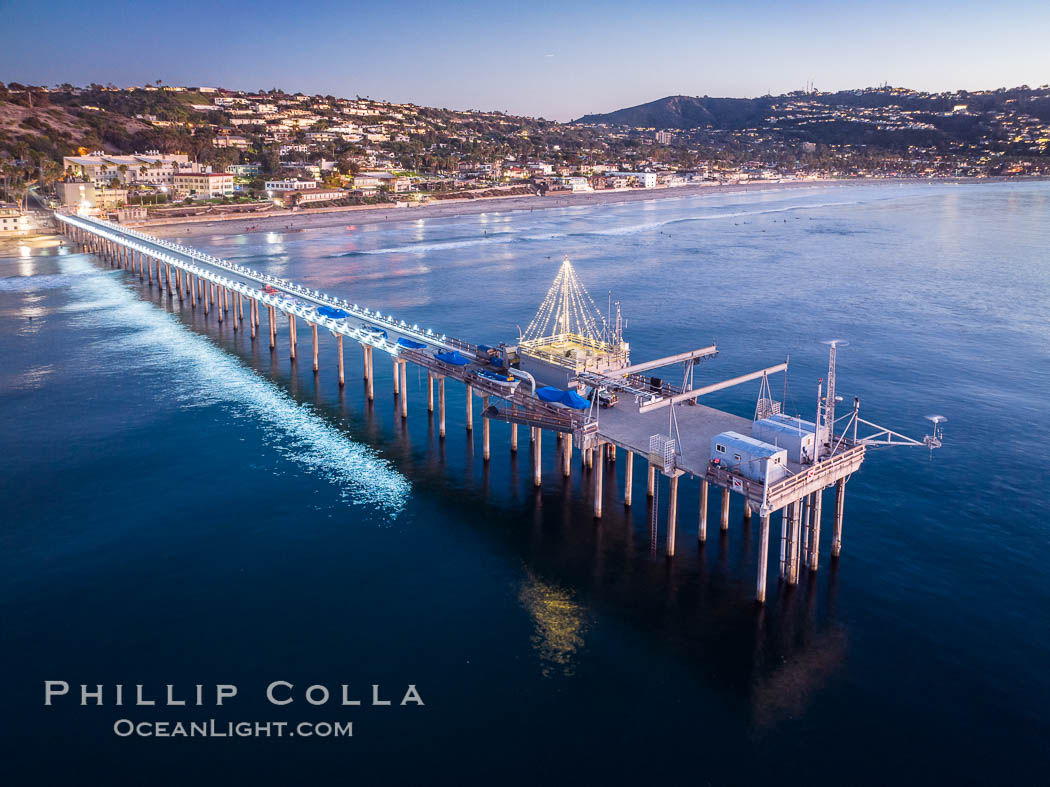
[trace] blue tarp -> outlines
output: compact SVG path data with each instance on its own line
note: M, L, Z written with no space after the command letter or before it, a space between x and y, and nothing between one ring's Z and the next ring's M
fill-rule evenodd
M575 409L587 409L591 406L589 402L574 391L570 390L563 390L552 387L543 387L536 390L536 396L543 401Z
M561 395L565 392L563 390L552 387L542 387L536 390L536 396L543 401L553 403L560 403Z
M396 343L401 346L412 349L423 349L428 345L402 337L400 337Z
M333 319L341 319L347 317L348 313L344 310L323 305L317 308L317 311L321 316Z
M439 360L451 364L459 366L468 365L471 361L464 357L457 351L451 351L453 352L437 353L434 356Z
M565 391L561 401L565 405L574 409L588 409L590 406L590 402L572 390Z

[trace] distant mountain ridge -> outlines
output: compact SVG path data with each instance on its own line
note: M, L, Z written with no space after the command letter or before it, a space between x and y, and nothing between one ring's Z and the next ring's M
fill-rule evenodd
M716 98L673 95L633 107L625 108L608 113L586 115L572 122L578 124L596 124L617 125L663 129L689 129L704 126L709 124L717 128L741 128L761 123L774 99Z

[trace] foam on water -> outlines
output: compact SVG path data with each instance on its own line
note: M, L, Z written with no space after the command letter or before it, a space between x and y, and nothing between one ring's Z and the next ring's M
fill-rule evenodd
M119 355L120 361L109 366L125 370L131 357L140 368L156 369L175 384L165 392L185 408L220 405L233 417L252 420L259 425L269 446L280 455L338 486L346 503L380 508L393 519L404 508L411 486L393 466L369 448L352 440L318 414L309 404L297 402L280 387L247 368L204 337L183 326L175 316L135 297L122 286L117 275L98 271L87 259L70 257L62 260L63 273L71 275L95 271L96 276L82 276L72 292L75 299L66 310L85 326L105 329L108 337L85 350L93 359ZM114 328L125 329L123 333L114 332Z
M586 235L613 236L630 235L653 230L666 226L697 221L705 221L763 215L831 207L845 206L859 204L854 201L845 201L811 204L802 204L748 211L742 211L708 214L668 219L664 221L598 230L587 231L579 234Z

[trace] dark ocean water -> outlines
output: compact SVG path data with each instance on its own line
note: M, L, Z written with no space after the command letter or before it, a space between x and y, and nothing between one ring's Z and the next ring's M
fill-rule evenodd
M826 370L825 338L849 339L839 356L839 393L861 398L862 416L921 438L934 411L948 416L944 448L876 450L847 486L843 557L831 562L825 540L820 572L791 589L777 585L774 542L768 605L754 605L757 524L746 530L735 499L729 534L696 544L697 483L680 486L678 554L669 562L652 542L644 494L623 510L623 459L607 471L605 517L594 523L578 461L568 483L554 470L554 439L544 440L544 487L531 488L526 430L518 458L510 456L508 426L493 423L493 460L482 462L480 425L466 438L462 387L449 385L448 436L442 445L426 412L423 377L410 368L408 423L396 414L390 366L377 355L376 404L366 407L359 350L347 344L347 387L339 392L332 337L323 337L319 376L309 368L309 333L300 326L300 361L290 364L283 327L276 353L94 259L58 242L0 245L0 448L4 502L0 607L4 669L3 770L7 784L640 783L667 777L716 784L781 780L814 783L1044 783L1050 731L1050 541L1047 524L1050 447L1050 183L967 186L847 186L430 220L373 227L193 239L198 247L468 340L511 342L535 311L566 254L599 304L622 300L633 357L639 360L717 342L722 354L697 372L697 381L723 379L791 357L787 409L811 416L817 380ZM117 738L111 725L120 720L354 721L352 739ZM234 683L240 696L219 709L112 706L116 683L192 696L193 684ZM81 708L73 696L44 707L44 680L106 685L106 706ZM711 403L749 417L758 384L713 394ZM295 703L275 708L263 698L267 683L293 682ZM312 683L330 686L335 701L315 709L302 695ZM397 706L408 684L416 684L426 706ZM365 705L337 705L343 682ZM394 706L370 706L372 683Z

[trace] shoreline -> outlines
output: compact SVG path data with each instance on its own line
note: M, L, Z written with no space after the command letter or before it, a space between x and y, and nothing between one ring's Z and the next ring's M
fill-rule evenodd
M162 238L189 238L207 235L235 235L259 232L297 232L306 230L411 221L429 218L448 218L494 212L505 212L585 206L615 205L641 201L756 191L826 188L831 186L924 184L951 185L1044 181L1044 177L998 177L994 178L886 178L840 179L664 187L660 188L586 192L553 196L522 196L445 200L415 207L365 206L308 209L292 213L203 218L195 217L136 223L127 225Z

